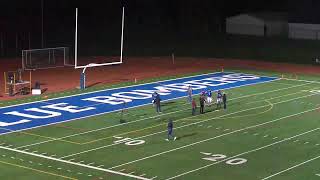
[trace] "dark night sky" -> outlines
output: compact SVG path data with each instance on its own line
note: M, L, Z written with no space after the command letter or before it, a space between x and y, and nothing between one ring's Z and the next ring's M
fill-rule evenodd
M154 27L177 32L203 29L207 29L211 32L224 26L224 21L226 17L242 13L259 12L264 11L283 12L287 12L289 17L289 22L320 23L320 1L318 0L217 0L126 0L128 1L115 0L44 0L44 28L46 39L58 39L63 34L67 37L72 37L74 33L74 13L75 7L79 7L80 18L79 22L81 29L91 32L93 34L99 30L105 32L114 28L118 28L121 21L121 6L125 4L126 10L126 20L127 27L131 28L130 33L134 28L143 29L146 27ZM10 33L15 32L23 33L30 32L38 37L41 31L41 0L2 0L0 8L0 32Z
M288 9L287 2L279 0L264 0L262 1L252 0L173 0L130 0L121 2L128 8L129 16L143 16L147 18L147 16L160 16L164 19L177 19L177 16L181 16L185 15L180 12L184 10L190 12L191 16L203 16L218 15L223 17L243 12L264 11L287 11ZM102 16L109 17L117 13L121 4L120 0L56 0L45 0L45 17L47 21L49 20L54 23L54 21L61 21L61 16L68 17L66 16L72 16L73 7L79 7L82 11L82 15L86 15L101 18ZM30 28L37 26L40 22L41 8L41 0L2 0L0 10L0 23L1 29L14 29L23 27Z

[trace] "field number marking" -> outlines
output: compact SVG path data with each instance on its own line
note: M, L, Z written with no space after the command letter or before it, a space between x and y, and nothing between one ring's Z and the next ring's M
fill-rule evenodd
M114 140L114 144L124 144L128 146L132 146L141 145L145 143L145 141L143 140L138 140L130 138L116 137L113 138L120 139L115 141Z
M222 160L227 158L227 156L223 154L218 154L204 153L202 152L200 153L208 156L210 157L201 158L204 160L215 162ZM239 165L243 164L247 162L247 159L241 158L232 158L234 159L230 159L225 162L226 164L231 165Z

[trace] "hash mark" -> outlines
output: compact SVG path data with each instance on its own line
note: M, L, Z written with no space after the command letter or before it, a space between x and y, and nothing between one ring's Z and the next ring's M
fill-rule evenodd
M206 155L208 156L212 154L213 153L200 152L201 154Z

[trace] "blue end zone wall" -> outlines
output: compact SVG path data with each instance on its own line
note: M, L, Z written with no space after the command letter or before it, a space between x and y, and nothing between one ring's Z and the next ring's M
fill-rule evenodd
M109 89L66 97L43 101L35 102L7 107L0 108L0 135L12 132L44 126L98 115L120 110L123 108L123 101L127 101L126 108L131 108L151 104L151 100L152 92L156 91L160 92L162 101L175 99L187 96L187 86L190 85L193 87L193 94L198 94L202 91L209 89L213 91L224 89L228 89L243 86L272 81L278 79L274 77L261 77L253 75L227 72L225 73L214 73L157 82L113 89Z

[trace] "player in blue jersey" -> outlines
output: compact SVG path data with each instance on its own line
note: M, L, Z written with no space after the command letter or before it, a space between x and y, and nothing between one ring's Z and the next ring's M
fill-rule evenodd
M223 95L222 94L221 90L218 90L217 95L217 99L216 104L217 102L217 109L220 108L221 108L222 100Z
M176 140L176 138L173 134L173 121L171 120L170 119L167 126L168 132L168 138L165 140L168 141L171 139Z
M155 105L155 101L157 96L157 92L155 91L152 95L152 101L154 107Z
M207 105L211 106L212 102L212 92L209 88L206 92L206 99Z

